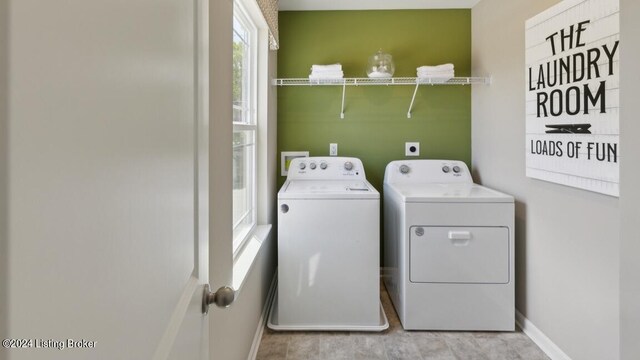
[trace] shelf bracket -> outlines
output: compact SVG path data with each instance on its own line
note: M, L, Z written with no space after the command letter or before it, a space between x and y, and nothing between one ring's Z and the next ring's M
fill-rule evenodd
M344 113L345 99L346 85L346 81L343 82L342 97L342 103L340 117L342 119L344 119Z
M411 118L411 113L414 103L418 88L420 84L419 82L416 82L416 84L411 101L407 114L407 118Z

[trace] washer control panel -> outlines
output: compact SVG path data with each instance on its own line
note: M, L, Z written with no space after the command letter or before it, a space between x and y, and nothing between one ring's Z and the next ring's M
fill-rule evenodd
M330 180L357 179L366 179L363 165L360 159L349 157L302 157L291 160L288 171L287 179L302 179L313 180L317 179Z
M463 161L449 160L401 160L399 161L393 161L388 164L385 173L385 182L390 183L473 183L468 166Z

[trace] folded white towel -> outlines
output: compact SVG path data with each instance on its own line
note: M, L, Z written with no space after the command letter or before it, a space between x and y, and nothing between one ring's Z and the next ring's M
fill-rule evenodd
M453 64L442 64L444 65L432 66L422 66L417 68L417 77L421 78L430 77L449 78L454 77L454 68Z
M440 71L432 70L417 70L417 73L436 73L434 74L441 73L450 73L455 71L453 70L444 70Z
M428 76L418 76L417 81L420 83L443 83L448 81L450 79L454 77L452 76L438 76L434 77Z
M343 73L343 71L339 70L313 70L312 69L311 74L319 74L317 75L330 74Z
M417 74L418 77L444 77L446 76L451 77L455 76L455 75L454 71L431 72L426 72L418 71Z
M426 70L423 68L418 68L417 73L417 77L419 82L433 83L443 83L447 81L455 76L453 69L449 70Z
M332 79L342 79L343 77L343 73L341 70L340 72L326 73L321 74L313 73L309 74L309 79L315 80Z
M449 71L454 70L454 65L450 63L446 63L448 64L444 64L433 66L422 66L417 68L418 71Z
M454 69L444 70L433 70L417 69L417 72L426 73L436 73L451 72L455 71Z
M313 64L315 65L312 65L311 69L313 72L318 71L342 71L342 67L341 64L320 65Z

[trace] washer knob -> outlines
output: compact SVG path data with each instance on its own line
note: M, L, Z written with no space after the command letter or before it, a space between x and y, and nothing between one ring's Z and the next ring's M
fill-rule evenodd
M306 164L304 163L300 163L299 166L300 169L303 170L306 168Z
M442 167L442 171L445 173L449 173L450 171L450 170L449 166L446 166L446 165Z
M454 166L453 168L453 172L455 173L459 173L461 170L459 166Z
M344 168L345 170L349 171L353 169L353 165L352 162L348 161L346 163L345 161Z
M312 162L309 164L310 169L314 170L315 168L316 170L316 163Z
M320 168L323 170L327 168L327 163L325 162L321 162L320 164Z
M408 174L410 171L410 167L407 165L401 165L399 169L402 174Z

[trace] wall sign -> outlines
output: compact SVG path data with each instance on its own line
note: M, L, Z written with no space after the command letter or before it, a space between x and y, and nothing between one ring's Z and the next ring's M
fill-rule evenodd
M528 20L526 26L526 176L619 197L619 165L621 157L619 139L619 0L566 0Z

